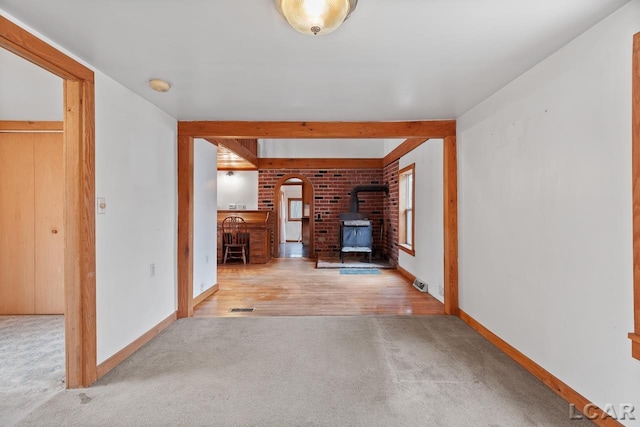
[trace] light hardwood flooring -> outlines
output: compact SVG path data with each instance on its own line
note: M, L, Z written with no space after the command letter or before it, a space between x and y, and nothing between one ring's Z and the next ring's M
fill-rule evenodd
M248 265L236 264L219 265L218 270L219 291L195 307L194 317L274 316L320 316L343 315L411 315L444 314L444 305L428 294L419 292L408 281L395 270L381 270L381 275L343 275L336 269L315 269L316 260L306 259L290 259L278 258L265 265L252 264ZM232 313L231 308L254 308L254 312Z

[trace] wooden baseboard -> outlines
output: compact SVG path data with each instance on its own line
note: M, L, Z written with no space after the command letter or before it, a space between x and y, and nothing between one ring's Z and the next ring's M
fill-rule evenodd
M175 312L152 328L137 339L115 354L97 366L97 375L98 379L106 374L152 339L156 336L163 330L177 320L177 312Z
M207 298L215 293L219 290L219 284L215 284L201 294L194 298L193 303L194 307L199 304Z
M462 310L460 310L460 318L476 331L508 356L541 381L552 390L569 403L574 405L576 411L581 411L585 408L588 408L588 415L596 425L609 427L610 426L622 426L622 424L612 418L580 394L512 346L493 333Z
M416 277L405 269L398 265L396 268L397 268L397 271L411 283L413 283Z

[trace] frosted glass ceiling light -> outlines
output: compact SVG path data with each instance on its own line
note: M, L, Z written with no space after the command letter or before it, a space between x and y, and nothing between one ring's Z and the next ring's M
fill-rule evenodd
M327 34L337 29L350 15L354 11L357 4L357 0L274 0L280 11L291 26L298 31L305 34L322 35Z
M168 92L171 88L171 84L168 82L164 80L160 79L150 79L148 83L149 83L150 88L158 92Z

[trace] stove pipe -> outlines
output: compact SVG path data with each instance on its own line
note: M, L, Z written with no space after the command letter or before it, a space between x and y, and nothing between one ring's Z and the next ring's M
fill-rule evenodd
M351 190L351 194L349 202L350 208L350 213L359 213L358 192L385 192L388 196L389 190L388 184L384 185L359 185L355 187Z

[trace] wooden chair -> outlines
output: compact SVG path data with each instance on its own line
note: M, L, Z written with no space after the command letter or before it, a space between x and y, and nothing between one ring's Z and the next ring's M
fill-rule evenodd
M249 233L245 222L243 218L235 216L229 216L224 219L222 223L223 249L224 253L223 264L226 264L228 259L242 259L243 263L247 264L247 258L249 242Z

